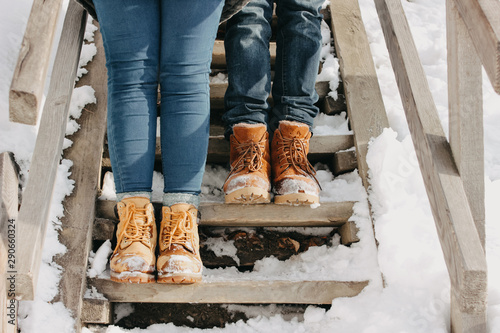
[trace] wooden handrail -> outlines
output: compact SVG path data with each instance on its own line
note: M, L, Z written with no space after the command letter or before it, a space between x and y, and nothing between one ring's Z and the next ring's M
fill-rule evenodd
M496 92L500 94L500 2L497 0L453 0L456 6L469 31L477 53Z
M47 71L49 66L52 46L60 10L62 4L62 0L34 0L23 39L16 67L15 68L9 94L9 112L11 121L31 125L36 125L38 118L38 112L42 100Z
M63 140L65 135L69 111L69 104L73 89L85 30L87 14L80 5L74 1L70 1L64 22L63 29L56 56L54 68L46 100L30 168L30 177L23 195L23 200L19 214L18 224L19 264L17 275L17 295L18 299L30 300L34 297L42 255L43 244L48 223L48 214L57 171L61 157Z
M487 331L486 316L487 274L486 260L481 240L469 205L468 196L471 192L467 192L449 143L443 130L412 35L401 4L400 0L375 0L376 5L410 130L436 225L451 283L451 332L468 332L481 333ZM456 161L460 162L459 167L466 165L472 156L462 156ZM469 133L468 128L459 126L458 134ZM470 137L475 140L479 140L482 148L482 138ZM462 120L462 112L454 119ZM484 201L480 200L478 206L484 206ZM465 109L461 106L455 110L463 111ZM457 144L460 145L465 141L457 140ZM457 128L457 124L452 124L453 129ZM466 106L476 105L471 103ZM461 73L456 74L461 77Z

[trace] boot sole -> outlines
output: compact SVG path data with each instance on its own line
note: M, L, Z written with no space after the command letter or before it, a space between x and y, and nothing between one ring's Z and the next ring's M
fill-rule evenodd
M110 273L110 277L112 281L122 283L132 283L141 284L154 283L156 279L154 274L139 272L122 272L120 273L112 271Z
M303 193L290 193L292 194L280 195L276 195L274 199L274 203L276 204L285 205L309 205L319 203L319 197L314 195Z
M173 273L167 276L161 276L163 277L158 276L157 281L157 283L174 284L192 284L197 282L201 282L202 278L202 274L182 273Z
M246 188L239 189L225 195L225 203L230 204L259 204L270 203L271 199L271 194L266 190L261 188L253 187L244 187Z

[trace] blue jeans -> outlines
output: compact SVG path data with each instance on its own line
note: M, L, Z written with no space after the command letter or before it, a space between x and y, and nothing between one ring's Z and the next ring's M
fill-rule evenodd
M223 119L226 125L226 138L231 134L233 125L240 123L260 123L267 124L271 133L276 129L279 121L284 120L298 121L312 126L314 117L318 114L318 109L314 104L319 99L315 89L315 81L317 76L321 47L321 15L320 10L324 0L276 0L278 23L276 42L277 50L274 81L272 91L274 104L271 108L267 100L271 89L271 70L269 46L271 35L271 23L274 0L252 0L245 8L228 21L226 31L225 43L229 85L225 97L225 112Z
M212 51L224 0L94 0L104 44L108 74L108 144L117 193L132 192L151 192L155 155L158 84L161 88L161 146L165 193L176 193L199 194L206 160L209 131L209 76Z

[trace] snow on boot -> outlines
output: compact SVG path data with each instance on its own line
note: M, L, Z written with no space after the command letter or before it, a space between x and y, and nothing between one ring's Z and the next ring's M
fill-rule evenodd
M155 281L155 250L157 241L157 237L153 206L147 198L139 197L125 198L117 204L117 209L120 222L117 227L117 244L110 260L111 280L118 282L139 283L150 283Z
M273 190L275 194L274 201L277 204L288 204L292 205L311 204L318 203L320 187L318 182L315 176L316 172L308 160L307 156L309 149L309 141L312 135L308 125L302 123L290 121L281 121L278 128L274 133L273 139L271 145L272 166L273 178Z
M238 124L233 127L233 133L230 138L230 158L231 170L224 184L225 200L226 203L237 203L248 204L269 203L271 197L270 193L271 189L270 179L271 173L269 146L269 136L266 125L262 124Z
M159 236L159 255L157 261L158 276L157 283L178 283L187 284L201 281L202 277L202 264L199 249L198 220L198 211L194 206L189 204L180 203L162 209L162 219Z

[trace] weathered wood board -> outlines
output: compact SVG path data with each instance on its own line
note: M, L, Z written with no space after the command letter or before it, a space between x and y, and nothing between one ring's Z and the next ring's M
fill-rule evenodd
M42 101L47 71L49 66L51 50L60 9L63 1L61 0L34 0L23 39L17 63L14 72L9 94L9 117L11 121L31 125L36 125L38 118L38 111Z
M485 194L484 173L484 150L482 72L482 67L465 23L460 16L453 0L447 0L447 15L448 81L449 125L449 139L454 159L463 182L464 186L474 219L483 247L485 243L485 207L484 198Z
M86 106L78 120L81 129L68 138L73 141L73 145L64 151L63 158L73 161L70 178L74 181L74 188L72 194L63 201L65 215L61 220L62 228L59 232L59 240L67 248L66 252L54 261L64 268L59 286L59 294L54 301L62 301L66 308L74 313L75 323L75 329L78 333L81 329L82 300L86 289L86 276L88 255L91 245L92 226L95 219L95 201L100 179L102 150L106 128L107 74L105 68L105 57L100 33L96 31L94 35L94 41L98 50L92 61L87 67L88 73L78 81L77 86L89 85L94 88L97 104L90 104Z
M294 206L267 204L257 205L244 205L217 203L202 203L200 206L201 217L200 225L223 226L250 226L254 227L259 226L294 226L298 227L311 226L325 226L332 227L339 226L346 222L352 215L353 202L338 202L336 203L323 203L318 207L313 209L308 206ZM115 201L98 200L97 203L97 216L102 218L111 219L116 219L114 212ZM155 204L155 209L160 211L160 204Z
M487 269L485 256L478 233L476 229L463 184L455 164L449 144L443 131L423 69L420 64L418 55L400 0L376 0L375 4L379 15L406 114L433 214L449 274L456 303L452 307L453 332L486 332Z
M0 153L0 326L1 332L10 333L17 333L17 316L18 302L12 298L16 296L16 281L17 263L19 259L17 257L17 237L16 222L18 215L18 192L19 186L18 169L11 154L7 152Z
M453 0L458 10L466 25L477 53L485 69L496 92L500 94L500 2L496 0Z
M90 283L111 302L125 302L174 303L178 302L201 303L266 303L273 304L277 303L294 304L331 304L332 300L339 297L352 297L357 295L368 285L368 281L351 282L339 281L266 281L247 280L233 281L204 282L187 285L172 285L155 283L147 284L130 284L116 283L107 279L91 279Z
M383 130L389 126L376 73L359 7L358 1L331 0L330 7L332 26L336 50L340 63L340 69L343 82L348 114L354 135L354 140L357 154L358 170L366 189L368 185L368 168L366 157L369 141L379 136Z
M59 165L68 116L69 103L72 94L86 22L86 13L81 6L71 1L68 8L56 57L49 89L46 100L30 169L30 178L24 192L22 205L19 214L18 225L19 263L17 280L18 284L18 297L24 300L32 300L35 293L46 230L48 223L47 219L57 170Z

